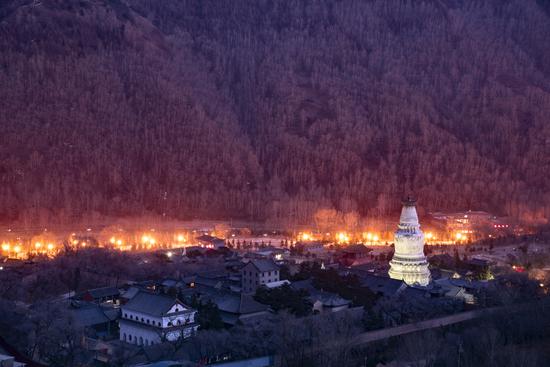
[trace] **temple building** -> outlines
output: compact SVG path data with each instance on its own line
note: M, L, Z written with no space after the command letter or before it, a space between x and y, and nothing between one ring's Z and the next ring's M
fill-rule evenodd
M429 284L431 278L427 260L424 251L424 235L420 228L418 217L416 210L416 201L409 197L403 201L403 206L397 231L395 233L395 252L390 264L389 276L394 279L402 280L409 285L418 285L425 286Z
M121 317L119 320L120 336L120 340L126 342L143 346L147 346L160 343L166 341L172 341L189 337L195 333L199 326L195 319L197 311L182 303L177 299L167 295L151 293L143 291L138 291L126 304L121 307Z

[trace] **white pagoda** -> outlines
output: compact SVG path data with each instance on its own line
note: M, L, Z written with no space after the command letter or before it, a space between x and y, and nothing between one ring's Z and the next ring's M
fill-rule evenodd
M431 278L427 260L424 254L424 235L420 228L418 217L416 210L416 201L409 197L403 201L403 206L398 227L394 237L395 248L395 252L390 264L389 276L394 279L402 280L409 285L416 285L425 286L429 284Z

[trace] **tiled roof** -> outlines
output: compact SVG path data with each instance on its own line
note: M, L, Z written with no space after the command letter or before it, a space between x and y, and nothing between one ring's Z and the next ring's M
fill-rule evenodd
M295 290L304 290L308 292L310 296L308 298L313 302L320 301L324 306L331 307L336 307L346 305L351 303L351 302L341 297L337 294L329 292L319 290L314 287L310 278L306 280L292 282L291 288Z
M126 299L131 299L137 294L140 292L140 289L136 287L130 287L129 289L122 294L122 297Z
M264 286L270 289L275 288L281 287L285 285L289 285L291 284L290 281L286 280L278 280L280 281L276 281L265 283Z
M99 299L101 298L108 297L119 296L120 293L117 287L104 287L102 288L91 289L81 293L80 295L81 297L85 294L88 293L92 297L95 299Z
M345 299L334 293L327 292L321 291L312 292L309 298L312 302L320 301L325 307L337 307L347 305L351 303L350 301Z
M446 284L464 288L467 289L477 289L486 288L489 283L484 281L470 281L463 279L441 279L436 281L437 284L444 285Z
M376 293L381 293L386 296L390 296L395 294L403 287L404 283L403 281L394 279L387 277L376 276L369 274L359 275L361 285L367 287L372 291Z
M269 259L254 259L256 260L251 260L251 262L260 272L275 271L279 270L279 267L275 264L273 260Z
M72 316L76 325L82 327L87 327L106 323L112 320L112 316L106 314L100 306L93 304L79 304L78 308L71 308L70 313Z
M176 300L176 299L166 295L156 294L140 291L122 308L125 309L155 316L162 316L168 312L175 304L180 302Z
M260 303L253 299L253 297L249 295L241 294L239 308L240 313L243 314L253 313L267 310L269 306Z
M243 314L247 314L259 312L266 311L269 307L254 300L252 296L243 294L238 295L234 294L225 293L212 297L212 301L217 305L220 311L228 312L229 313L242 315Z
M222 283L221 281L217 279L205 278L201 276L197 276L195 280L195 284L207 286L215 288L217 288L221 287Z

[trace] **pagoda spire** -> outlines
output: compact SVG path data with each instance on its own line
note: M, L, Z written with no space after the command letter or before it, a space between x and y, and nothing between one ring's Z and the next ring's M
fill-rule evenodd
M389 276L394 279L402 280L409 285L418 285L425 286L429 284L431 278L427 260L424 254L424 235L420 228L416 207L416 200L409 196L402 201L403 205L398 226L394 236L395 252L390 264Z

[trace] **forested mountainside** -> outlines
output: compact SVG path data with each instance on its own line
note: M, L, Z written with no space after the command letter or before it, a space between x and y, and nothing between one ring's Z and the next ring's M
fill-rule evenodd
M404 193L414 193L425 210L479 209L532 221L550 217L550 2L541 0L222 0L4 0L0 2L0 220L31 223L79 221L92 215L138 216L149 213L162 213L175 218L242 218L256 220L283 218L291 223L308 222L317 209L328 208L374 216L394 213Z

